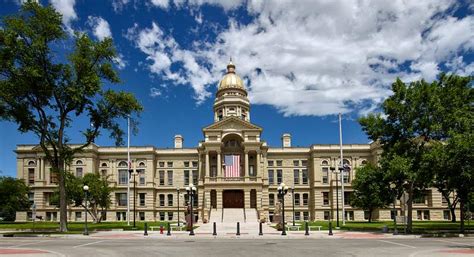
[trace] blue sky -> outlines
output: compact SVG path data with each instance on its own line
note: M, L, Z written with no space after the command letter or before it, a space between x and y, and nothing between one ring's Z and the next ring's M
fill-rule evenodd
M421 78L431 81L442 71L468 75L474 74L474 4L468 1L441 0L425 1L360 1L354 0L336 1L296 1L210 0L87 0L41 0L40 4L52 4L63 16L63 25L68 32L81 31L98 40L112 36L119 54L116 63L122 82L116 89L133 92L145 108L141 116L138 134L132 137L132 145L153 145L159 147L172 147L174 134L183 134L185 147L195 147L202 138L201 128L213 122L212 106L217 84L224 73L229 57L233 57L237 73L245 80L251 102L251 121L264 128L263 137L271 146L280 146L280 136L287 131L292 134L293 145L304 146L319 144L338 143L337 113L343 113L343 143L368 143L367 139L357 122L357 117L379 111L380 104L390 93L390 84L398 77L410 82ZM16 176L16 160L13 151L17 144L29 144L38 142L32 134L20 134L14 124L2 121L0 125L0 170L6 175ZM18 12L20 0L0 0L0 16ZM73 142L82 142L80 131L88 125L87 120L78 119L68 131ZM112 145L113 141L105 134L95 141L100 145ZM62 54L70 50L66 48L57 50Z

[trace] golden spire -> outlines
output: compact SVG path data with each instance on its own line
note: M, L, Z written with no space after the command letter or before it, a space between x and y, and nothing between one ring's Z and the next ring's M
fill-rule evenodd
M227 66L227 73L235 73L235 66L232 61L232 57L230 57L230 61L228 65Z

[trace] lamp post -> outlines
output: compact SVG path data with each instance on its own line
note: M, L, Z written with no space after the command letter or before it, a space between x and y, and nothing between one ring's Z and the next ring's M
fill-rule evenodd
M291 189L292 195L292 204L293 220L293 226L295 226L295 204L294 189L295 191L294 185Z
M136 215L136 186L135 175L136 175L133 169L130 168L129 171L129 181L130 179L130 178L133 174L133 228L136 228L136 219L135 221Z
M180 227L180 219L179 221L180 215L179 217L180 213L179 206L180 208L179 202L180 194L180 190L181 189L177 188L177 215L178 223L178 227Z
M189 236L195 236L193 226L194 219L193 206L193 202L196 191L196 187L192 184L190 184L186 189L188 196L188 197L190 204L190 222L191 224Z
M339 227L339 196L338 191L339 193L338 184L338 172L335 171L335 167L330 167L331 171L335 173L336 175L336 227ZM341 169L340 167L339 170Z
M398 232L396 218L397 214L396 207L396 194L394 193L393 206L393 210L394 216L393 221L394 219L394 230L393 235L398 235ZM390 187L392 191L395 192L396 184L392 182L391 184L390 182Z
M88 185L84 185L83 188L85 196L85 202L84 206L85 210L85 225L83 235L89 235L87 224L87 206L88 196L88 192L89 188Z
M288 186L287 186L283 183L281 183L277 190L278 190L278 196L281 197L282 207L282 228L283 228L281 236L282 235L286 235L285 222L285 210L284 197L288 192Z

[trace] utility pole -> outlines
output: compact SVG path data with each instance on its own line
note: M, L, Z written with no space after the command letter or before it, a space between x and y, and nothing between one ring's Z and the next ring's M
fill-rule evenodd
M342 122L341 113L339 113L339 131L340 151L340 164L341 170L340 168L341 173L341 177L340 175L341 181L341 186L342 194L341 192L342 202L342 224L345 225L345 210L344 191L344 182L345 172L343 158L342 139Z
M127 184L127 225L130 226L130 183L131 169L130 150L130 118L128 115L127 120L127 132L128 130L127 137L127 159L128 159L127 163L128 167Z

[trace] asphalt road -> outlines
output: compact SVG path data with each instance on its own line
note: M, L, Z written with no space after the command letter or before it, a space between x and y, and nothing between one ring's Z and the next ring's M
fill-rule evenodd
M451 238L383 239L256 239L252 240L236 238L232 239L201 239L197 238L165 240L156 238L131 239L127 238L108 239L96 238L0 238L0 256L78 256L82 257L95 256L200 256L267 256L272 257L283 256L287 257L302 256L434 256L474 256L474 238Z

